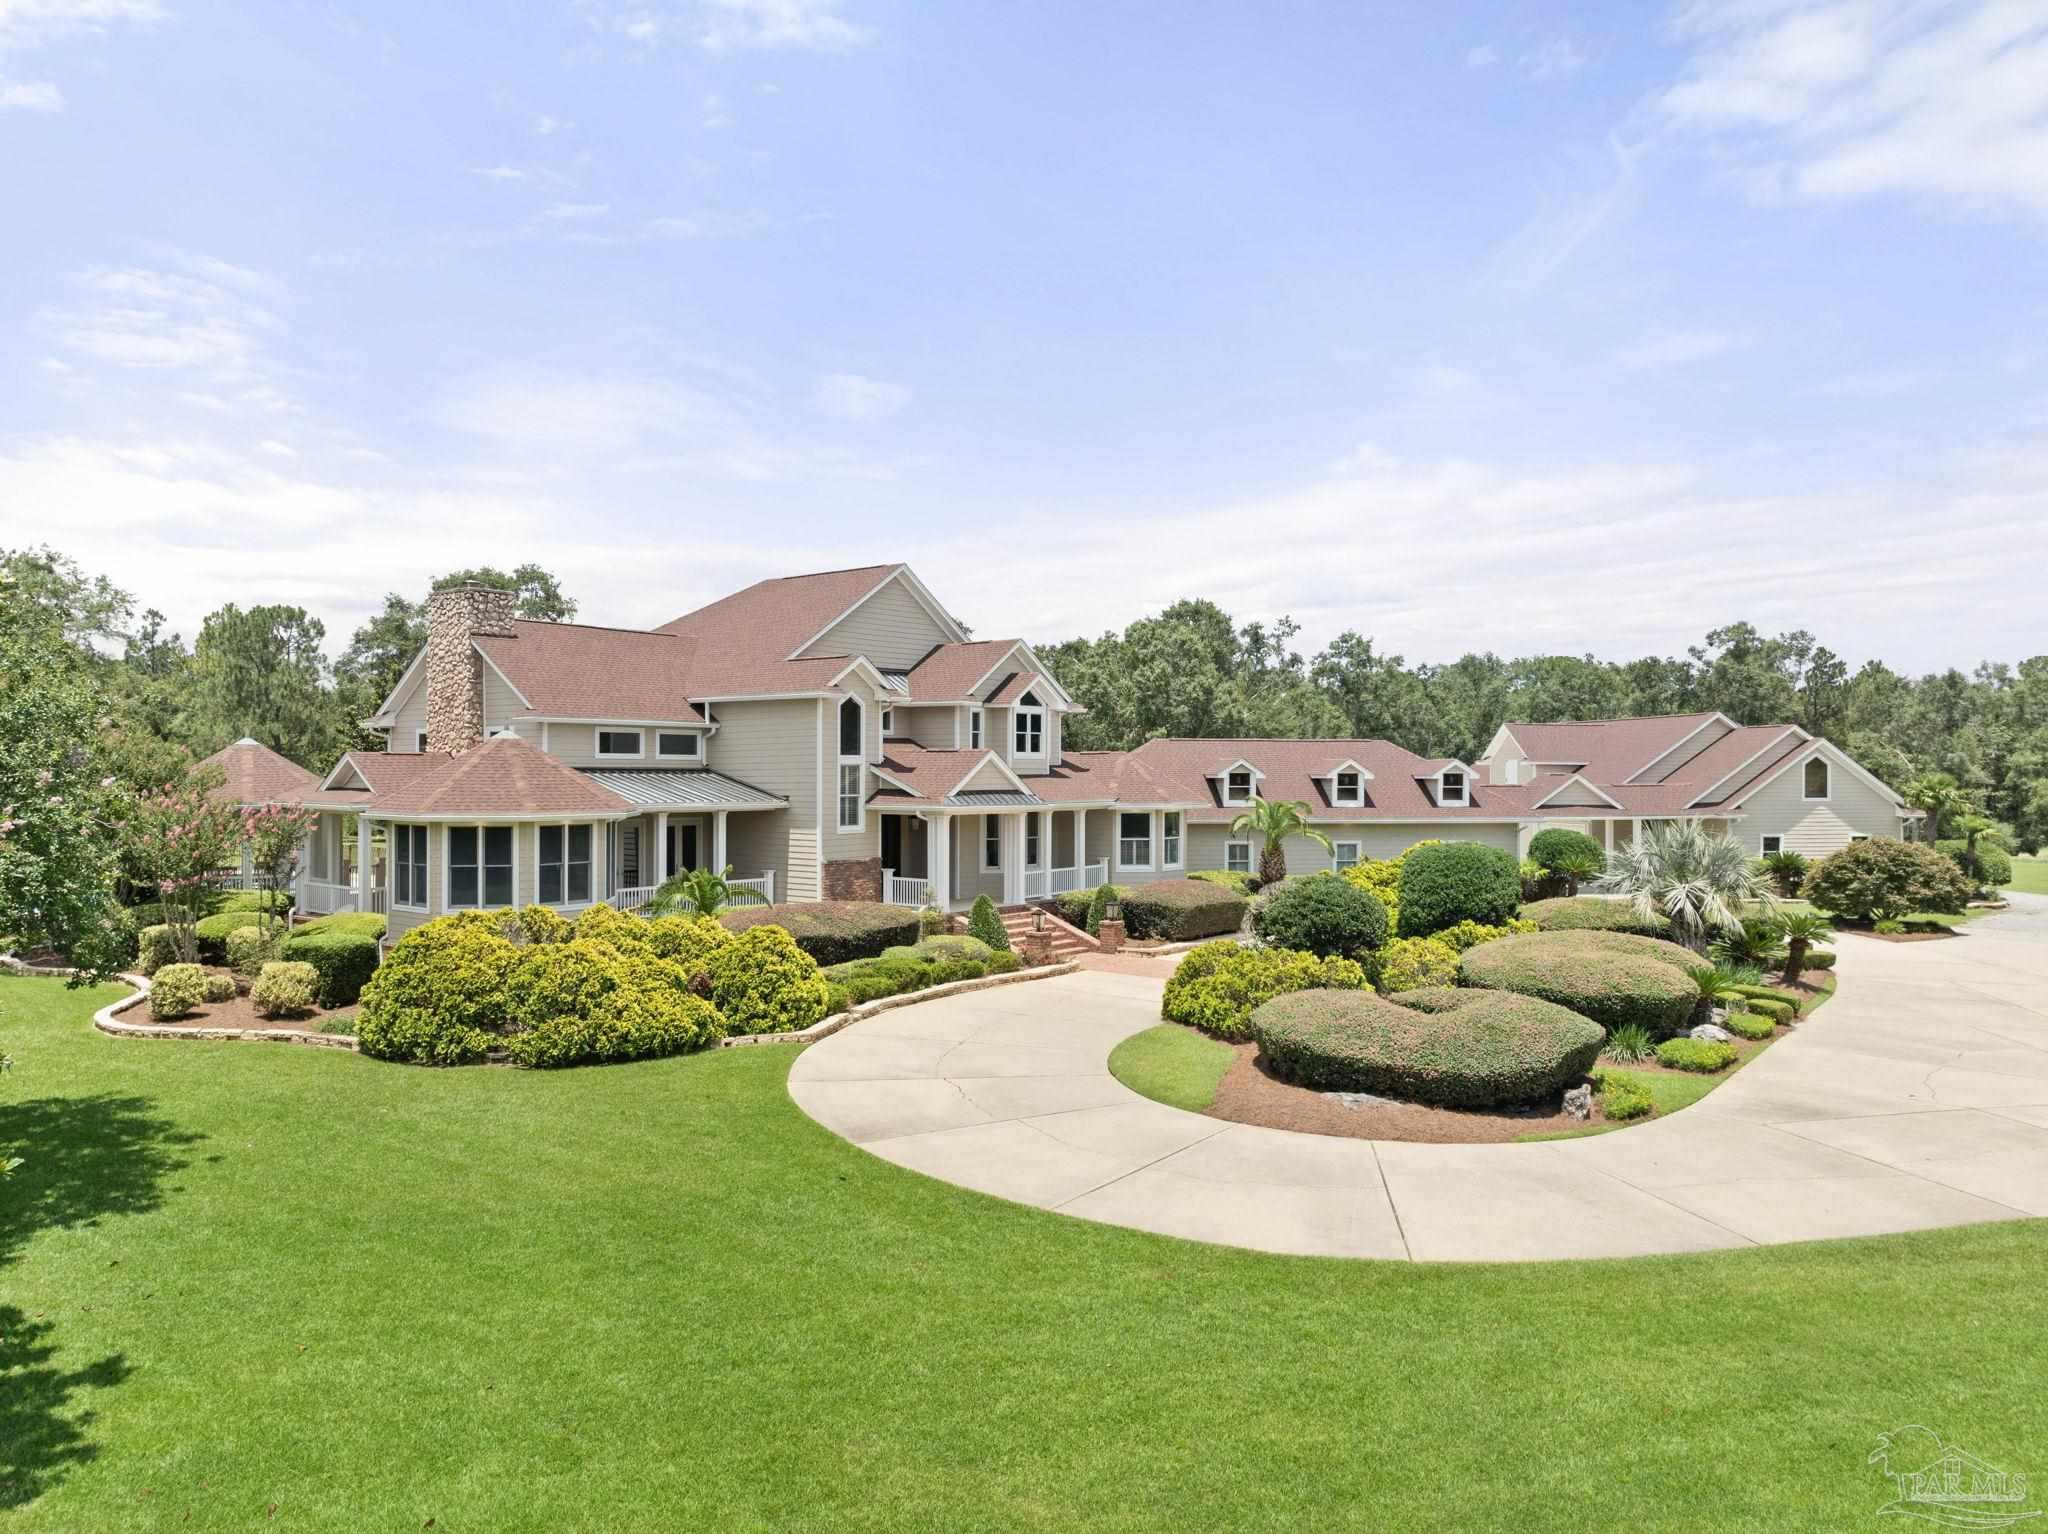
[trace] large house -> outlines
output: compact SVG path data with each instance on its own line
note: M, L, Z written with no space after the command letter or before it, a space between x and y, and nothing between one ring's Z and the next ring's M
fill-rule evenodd
M1253 798L1305 800L1335 856L1304 840L1287 849L1296 870L1390 855L1425 837L1475 839L1520 852L1543 825L1579 826L1614 847L1654 820L1700 815L1769 847L1825 851L1859 835L1896 834L1911 811L1834 747L1793 727L1741 728L1717 714L1586 724L1505 726L1478 763L1425 759L1385 741L1156 740L1128 753L1066 751L1063 722L1081 710L1022 639L976 640L904 564L768 579L650 631L518 620L508 593L475 585L434 592L427 606L428 643L368 725L386 736L386 750L348 752L305 801L322 812L300 880L301 910L384 909L395 933L443 911L537 902L570 910L600 901L637 906L666 875L699 867L724 868L771 900L871 899L960 910L981 893L1011 905L1081 887L1256 865L1257 849L1228 826Z

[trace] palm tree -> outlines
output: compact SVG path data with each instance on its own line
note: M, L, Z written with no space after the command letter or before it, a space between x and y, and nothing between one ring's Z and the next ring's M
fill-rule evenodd
M1709 930L1739 929L1744 905L1772 902L1771 888L1739 841L1708 833L1699 820L1685 819L1648 827L1632 844L1609 855L1608 871L1596 887L1628 896L1634 911L1646 920L1659 915L1668 919L1676 939L1695 952L1705 954Z
M1761 861L1767 874L1772 878L1780 895L1789 898L1796 896L1802 882L1810 867L1809 860L1798 852L1786 850L1765 854Z
M1939 840L1943 820L1952 815L1960 815L1972 809L1972 801L1960 788L1952 775L1944 772L1922 774L1907 786L1905 796L1909 804L1926 812L1925 831L1921 839L1931 844Z
M1230 831L1233 836L1256 835L1264 839L1260 862L1261 886L1276 884L1287 876L1284 841L1293 836L1303 836L1319 844L1327 851L1335 852L1329 838L1307 824L1310 807L1306 802L1254 798L1250 807L1232 821Z
M1998 829L1997 822L1973 810L1962 817L1959 828L1963 833L1965 841L1964 869L1973 881L1983 882L1978 863L1977 848L1979 838Z
M1733 977L1719 967L1712 965L1689 965L1686 972L1699 990L1692 1021L1694 1025L1713 1022L1714 1008L1727 1005L1740 993Z
M1597 854L1581 852L1567 855L1556 860L1551 871L1565 880L1567 897L1577 897L1581 883L1597 879L1605 868L1605 860Z
M1795 985L1799 982L1811 945L1834 937L1834 931L1827 918L1816 912L1793 912L1785 915L1780 921L1780 930L1787 946L1784 960L1783 979L1786 984Z
M1730 966L1766 969L1782 961L1784 954L1781 922L1768 918L1748 918L1726 930L1710 944L1716 957Z
M646 907L647 914L654 917L685 912L702 917L715 917L729 905L766 903L764 895L749 887L736 887L729 883L734 869L729 864L721 873L706 869L689 870L672 876L657 888Z

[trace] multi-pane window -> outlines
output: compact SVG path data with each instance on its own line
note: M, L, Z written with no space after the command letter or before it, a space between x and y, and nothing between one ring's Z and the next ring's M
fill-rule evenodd
M397 905L423 909L427 906L428 827L420 825L398 825L391 828L393 899Z
M1039 866L1041 861L1040 818L1036 812L1030 812L1025 816L1025 866L1034 868Z
M592 827L587 824L545 825L538 828L538 901L543 904L581 903L590 900L592 891Z
M1248 803L1252 797L1253 785L1253 774L1249 768L1239 768L1229 771L1226 781L1226 802L1233 804Z
M985 815L983 833L984 869L998 869L1001 865L1000 817L993 815Z
M1121 812L1119 818L1119 863L1128 868L1149 868L1151 864L1151 815L1146 812Z
M971 749L982 749L984 742L984 712L977 708L969 711L968 722L968 744Z
M862 823L862 766L858 763L842 763L838 770L838 825L841 830L858 830Z
M1804 767L1804 796L1808 799L1826 799L1830 791L1830 769L1827 761L1817 757L1808 761Z
M1765 834L1760 837L1760 852L1764 855L1776 854L1783 850L1782 835L1775 835Z
M1464 773L1456 771L1445 771L1440 778L1440 799L1443 804L1450 805L1454 804L1459 805L1466 803L1466 779Z
M639 730L602 730L596 731L596 755L600 757L640 757L643 753L643 733Z
M513 828L508 825L494 826L458 826L448 828L448 907L455 908L486 906L510 906L513 902Z
M1333 845L1333 854L1334 866L1340 870L1354 866L1360 862L1360 843L1356 841L1336 841Z
M865 756L864 733L864 707L858 699L846 698L840 706L838 715L839 765L837 780L837 826L842 831L859 829L864 821L862 764Z
M1020 757L1035 757L1043 755L1044 711L1034 693L1027 691L1020 699L1014 713L1013 728L1013 755Z
M1358 805L1361 799L1361 781L1359 773L1354 770L1344 770L1336 773L1334 802L1341 805Z
M693 732L658 732L657 737L657 755L666 758L698 758L701 754L700 736Z
M1248 874L1252 871L1251 844L1247 841L1231 841L1226 844L1226 872Z
M1181 814L1177 811L1164 812L1162 820L1162 862L1165 867L1177 867L1181 865Z

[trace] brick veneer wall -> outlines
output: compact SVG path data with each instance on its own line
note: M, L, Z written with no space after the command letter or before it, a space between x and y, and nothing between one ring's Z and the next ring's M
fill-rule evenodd
M881 876L882 864L878 857L855 860L827 861L823 869L823 898L830 900L879 901L882 896Z

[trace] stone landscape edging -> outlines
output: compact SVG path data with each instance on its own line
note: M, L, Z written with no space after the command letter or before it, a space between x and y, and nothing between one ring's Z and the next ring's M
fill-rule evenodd
M1070 960L1062 963L972 978L876 999L823 1019L803 1030L733 1036L719 1040L720 1048L742 1047L760 1044L813 1043L867 1017L900 1007L1000 985L1053 978L1079 971L1079 962Z
M138 988L133 996L117 1000L93 1014L94 1027L112 1036L152 1038L191 1038L217 1041L250 1040L296 1043L358 1052L358 1043L354 1036L285 1028L210 1028L161 1023L134 1023L117 1020L116 1014L131 1009L146 1000L150 990L149 978L135 973L124 973L115 977Z

